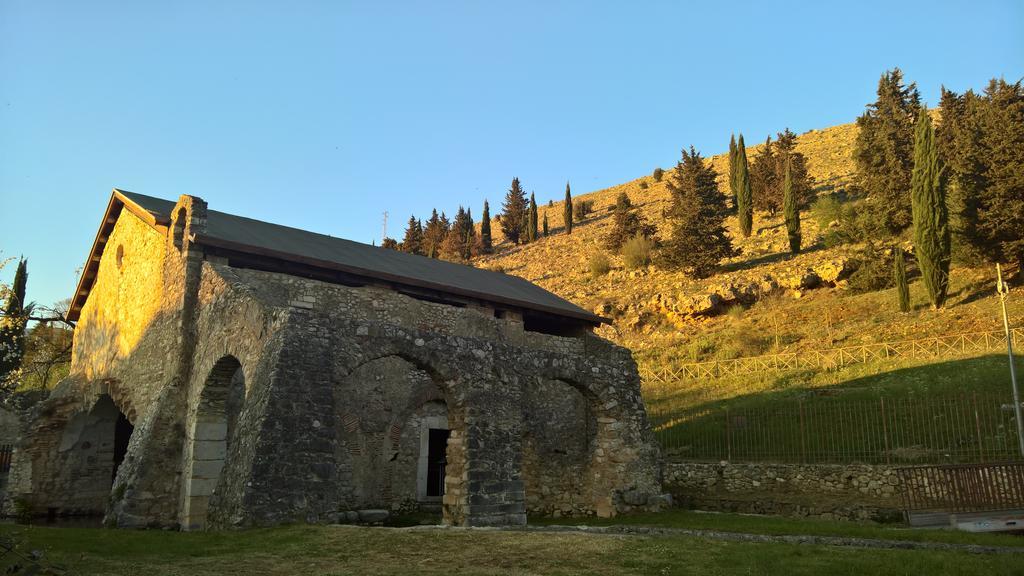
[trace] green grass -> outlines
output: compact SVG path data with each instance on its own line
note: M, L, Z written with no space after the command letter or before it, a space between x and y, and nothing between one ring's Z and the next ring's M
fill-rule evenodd
M850 574L1021 574L1022 561L1018 556L973 555L955 551L878 550L772 543L737 543L682 536L644 537L567 533L539 533L449 530L418 530L344 527L300 526L218 533L190 533L6 526L0 529L4 535L15 534L23 541L22 550L42 550L47 561L63 564L84 575L163 575L344 574L522 574L611 574Z
M941 529L921 529L862 522L803 519L743 514L698 512L678 509L672 509L664 512L627 515L609 519L587 518L540 519L539 524L556 525L587 525L596 526L625 525L775 535L839 536L902 541L1024 547L1024 536L1006 534L974 533Z
M740 378L704 383L707 387L738 385L757 391L734 395L704 391L719 398L700 400L691 386L646 388L645 399L656 435L669 454L684 458L754 460L850 462L943 462L1006 459L1015 455L1016 437L1011 412L1002 408L1012 402L1006 357L997 355L910 366L884 363L856 365L835 373L797 372L771 375L769 381L742 383ZM1024 372L1024 361L1017 357L1018 370Z

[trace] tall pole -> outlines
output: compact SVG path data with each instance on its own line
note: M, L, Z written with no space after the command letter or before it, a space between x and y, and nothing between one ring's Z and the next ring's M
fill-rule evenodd
M1008 317L1006 307L1006 299L1009 292L1009 288L1002 278L1000 265L997 262L997 291L999 295L1001 304L1004 327L1007 342L1014 407L1015 418L1019 444L1020 453L1024 458L1024 422L1022 422L1021 406L1016 377L1013 349L1012 335L1009 328Z
M387 229L388 215L388 211L384 211L383 214L382 238L382 247L386 238L387 240Z

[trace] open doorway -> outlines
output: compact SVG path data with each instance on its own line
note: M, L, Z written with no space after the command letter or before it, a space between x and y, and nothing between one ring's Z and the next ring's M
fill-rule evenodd
M426 496L430 498L441 498L444 494L444 482L445 476L447 443L451 430L432 428L428 431L428 443L426 469Z

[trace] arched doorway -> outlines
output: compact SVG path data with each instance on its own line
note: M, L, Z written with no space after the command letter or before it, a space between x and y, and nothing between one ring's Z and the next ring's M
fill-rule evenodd
M589 472L595 453L598 426L592 397L567 381L542 379L523 387L523 423L524 427L522 471L527 512L544 515L563 516L583 515L591 511L593 504L588 484Z
M118 470L126 458L128 446L134 427L124 413L119 409L110 395L102 393L90 409L79 413L69 420L62 434L58 452L64 456L63 473L58 478L63 477L68 484L67 489L60 490L63 499L51 503L53 507L66 514L105 514Z
M186 439L185 476L182 511L182 527L190 531L206 528L211 497L216 491L226 463L235 429L245 396L245 386L244 373L238 360L232 356L225 356L214 365L202 389Z

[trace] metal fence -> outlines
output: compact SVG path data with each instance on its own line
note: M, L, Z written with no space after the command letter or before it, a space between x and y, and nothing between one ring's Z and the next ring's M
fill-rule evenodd
M657 398L647 399L648 411L656 436L668 458L679 460L718 461L764 461L802 463L946 463L999 461L1019 458L1012 402L1003 396L977 394L942 398L881 398L871 401L835 399L796 400L763 408L743 409L661 409Z
M1001 510L1024 509L1024 461L984 464L970 464L903 468L899 469L905 509L909 514L922 511L943 511L951 513L965 513Z
M716 378L776 371L806 369L831 370L855 364L894 359L918 360L983 354L994 351L1006 351L1006 335L1002 330L935 337L913 340L889 342L740 358L735 359L682 364L677 366L664 366L654 367L641 364L637 367L645 385L673 383L682 380ZM1017 347L1024 339L1024 328L1013 328L1010 335Z
M0 445L0 475L6 475L10 470L12 459L13 449L13 445Z

